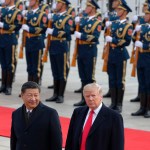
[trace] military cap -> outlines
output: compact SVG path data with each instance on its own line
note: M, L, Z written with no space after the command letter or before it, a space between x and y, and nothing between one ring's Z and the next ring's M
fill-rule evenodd
M123 0L122 3L117 7L125 10L128 12L132 12L131 8L127 5L127 2Z
M57 0L57 2L66 3L64 4L69 5L71 3L67 0Z
M94 0L89 0L87 3L87 7L89 5L97 9L101 9L100 8L96 1Z

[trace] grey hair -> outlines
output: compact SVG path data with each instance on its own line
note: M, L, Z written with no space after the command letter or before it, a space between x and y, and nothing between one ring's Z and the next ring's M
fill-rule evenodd
M95 83L92 83L85 85L83 89L83 94L85 91L89 91L89 89L92 90L90 89L96 88L101 96L102 94L103 96L102 88L99 84Z

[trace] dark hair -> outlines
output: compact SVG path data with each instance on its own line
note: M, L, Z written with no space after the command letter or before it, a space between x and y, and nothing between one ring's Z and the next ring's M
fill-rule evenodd
M40 87L37 83L32 81L27 81L29 82L24 83L21 88L21 92L23 93L27 90L25 89L38 89L40 93L41 90Z

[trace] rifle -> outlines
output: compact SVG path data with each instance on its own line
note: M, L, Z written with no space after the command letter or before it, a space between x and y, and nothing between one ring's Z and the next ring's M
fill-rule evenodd
M76 37L75 46L75 47L72 60L71 65L73 67L77 66L76 65L76 60L78 52L79 39L77 38ZM81 2L82 1L78 0L78 16L79 14L79 10L81 6ZM79 31L80 29L80 23L77 23L76 26L76 31Z
M131 76L134 77L136 76L136 70L138 58L140 49L138 48L140 47L136 47L135 50L135 54L134 58L135 56L132 68ZM140 39L140 32L141 31L137 32L136 39L136 41L139 41Z
M22 41L20 46L19 57L21 59L23 59L23 48L25 47L26 39L27 31L23 30L22 37ZM24 16L23 18L23 20L22 24L26 24L26 20Z
M140 2L141 1L137 0L135 2L135 7L136 15L139 15L140 7ZM132 64L134 61L134 57L135 59L134 55L135 55L134 45L133 43L132 53L131 54L130 63ZM135 23L134 28L135 30L135 28L138 23L139 22Z
M44 55L43 55L43 58L42 58L43 62L47 62L48 59L48 51L50 46L50 42L51 42L51 35L49 33L47 37L47 45L46 45L46 48L45 48ZM52 28L52 16L51 16L51 19L48 21L48 28ZM52 6L52 3L49 3L50 7ZM50 9L51 10L51 9ZM50 12L51 12L51 11Z
M110 42L107 42L105 46L104 45L103 53L103 57L104 61L102 70L103 72L107 72L108 61L110 46ZM110 35L111 32L109 27L108 29L107 27L106 36Z

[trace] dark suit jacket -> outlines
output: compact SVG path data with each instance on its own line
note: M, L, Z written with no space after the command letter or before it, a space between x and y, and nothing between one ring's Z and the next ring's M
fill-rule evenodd
M46 106L41 103L33 110L29 123L27 124L26 125L25 112L25 107L24 105L13 112L12 117L11 137L11 150L62 150L62 136L60 123L58 115L56 111L56 110L53 109Z
M96 118L89 132L89 134L87 138L86 146L86 150L124 150L124 133L123 120L120 114L119 114L112 110L108 108L103 104L101 109ZM80 150L81 139L83 126L87 113L89 108L86 106L82 107L80 107L75 109L72 116L69 128L66 144L65 150Z

